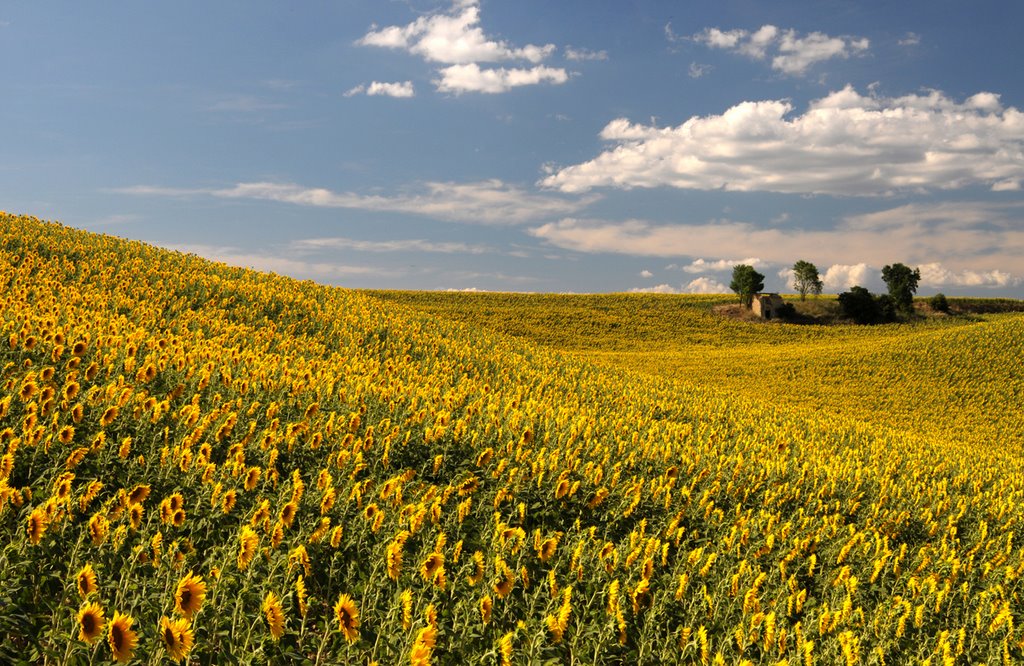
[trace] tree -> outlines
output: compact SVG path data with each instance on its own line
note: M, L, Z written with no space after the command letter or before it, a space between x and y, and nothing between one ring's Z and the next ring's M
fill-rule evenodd
M764 289L764 275L759 273L751 266L744 264L734 265L732 280L730 284L730 288L739 295L741 303L748 309L751 307L754 295Z
M913 314L913 296L920 280L920 271L916 268L912 270L907 266L901 263L890 264L882 268L882 279L887 285L889 294L895 302L898 309L906 315Z
M838 298L840 309L843 316L850 318L859 324L867 324L874 323L878 320L880 315L878 303L874 297L865 287L855 286L848 292L841 293Z
M845 317L852 319L859 324L874 324L894 321L896 317L896 303L894 298L887 294L876 296L863 287L854 285L849 292L841 293L838 298L841 313Z
M793 286L800 294L801 300L805 300L807 292L810 292L817 296L821 294L823 287L823 282L820 277L818 270L814 264L803 260L798 260L793 267Z

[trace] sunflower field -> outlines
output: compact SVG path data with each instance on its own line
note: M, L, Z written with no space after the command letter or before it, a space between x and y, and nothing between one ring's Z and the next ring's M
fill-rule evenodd
M857 363L817 352L805 359L781 330L769 333L782 359L804 365L822 402L809 406L738 389L734 375L747 333L661 358L655 349L562 349L387 298L245 270L24 216L0 216L0 663L614 664L1011 664L1023 660L1024 488L1019 433L1002 425L1021 421L1022 380L1011 363L1024 353L1024 317L1012 314L917 328L895 345L896 330L861 354L918 386L950 367L950 387L935 395L932 422L964 424L941 435L888 415L880 398L872 421L855 410L819 408L858 393Z

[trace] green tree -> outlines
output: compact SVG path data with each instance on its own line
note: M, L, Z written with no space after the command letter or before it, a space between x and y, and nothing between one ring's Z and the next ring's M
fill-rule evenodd
M744 264L734 266L730 288L739 295L741 303L747 308L751 307L754 295L764 289L764 275L759 273L751 266Z
M901 263L890 264L882 268L882 279L887 285L889 294L895 302L898 309L906 315L913 314L913 297L920 280L920 272L918 268L912 269Z
M823 282L820 277L818 270L814 264L803 260L798 260L793 267L793 286L800 294L801 300L805 300L807 292L813 293L816 297L821 294L823 287Z
M859 286L854 286L847 292L839 294L838 301L842 315L853 320L859 324L867 324L876 323L881 317L880 307L876 299L866 288Z

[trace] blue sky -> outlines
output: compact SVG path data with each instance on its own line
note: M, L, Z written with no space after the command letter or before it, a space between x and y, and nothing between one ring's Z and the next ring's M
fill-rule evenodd
M724 290L735 262L753 263L767 278L768 289L786 289L786 269L799 259L815 262L833 293L858 283L880 290L880 267L897 261L922 268L921 293L1024 296L1024 46L1019 37L1024 3L1013 1L810 2L510 1L340 0L335 2L7 3L0 6L0 208L233 263L348 287L579 292L631 291L702 292Z

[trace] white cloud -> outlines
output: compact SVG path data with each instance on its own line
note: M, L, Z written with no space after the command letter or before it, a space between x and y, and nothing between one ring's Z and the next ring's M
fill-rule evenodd
M333 249L347 249L366 252L411 252L481 254L493 252L494 248L488 246L471 244L459 242L441 242L422 239L401 239L381 241L373 241L353 239L341 237L301 239L290 243L289 248L299 252L317 252Z
M449 64L462 64L478 62L493 62L522 59L534 63L539 63L553 53L556 47L552 44L514 47L502 40L497 40L487 37L480 26L480 12L479 1L455 2L451 12L425 15L405 26L391 26L372 30L355 43L359 45L402 49L431 61Z
M696 63L698 62L691 62L688 68L688 77L695 79L700 78L711 71L713 69L711 65Z
M1013 287L1024 283L1024 279L999 270L983 271L973 271L969 270L955 271L949 269L938 263L929 263L918 266L921 276L920 284L924 286L937 287L951 286L960 287Z
M724 31L717 28L708 28L694 35L692 39L709 47L730 51L758 60L764 60L771 56L771 68L786 74L802 75L815 63L835 58L845 58L865 52L869 47L869 39L846 36L834 37L817 31L802 35L791 29L782 30L772 25L765 25L753 32L740 29Z
M475 63L454 65L438 70L442 77L434 81L438 91L457 93L471 92L490 93L502 93L519 86L534 85L545 82L559 84L568 82L568 73L563 69L539 65L531 68L493 68L483 69Z
M829 267L821 277L825 290L835 292L847 290L854 286L865 286L875 279L875 275L878 271L871 268L864 262L852 265L835 264Z
M930 189L951 189L984 183L1002 190L1014 189L1024 177L1024 114L1012 107L1002 107L996 94L980 92L960 104L936 91L893 98L862 95L849 86L812 102L804 114L792 116L792 104L784 100L743 102L718 115L691 118L677 127L656 127L619 118L608 123L599 136L614 145L590 161L556 170L541 181L542 185L576 193L596 187L624 188L669 186L690 189L869 196Z
M640 276L645 278L649 278L653 277L653 273L650 271L645 269L641 271Z
M700 277L693 280L686 285L684 289L685 293L702 294L721 294L730 293L731 290L724 284L712 278L704 277Z
M433 82L441 92L475 92L494 93L505 92L514 87L544 83L563 83L568 80L568 73L563 69L539 65L556 51L555 44L514 46L505 41L489 37L480 26L480 9L478 0L456 0L448 11L441 11L425 15L404 26L374 27L355 43L361 46L372 46L404 50L427 61L448 65L439 70L440 77ZM492 63L517 60L531 63L531 68L481 68L479 63ZM569 59L594 59L606 57L605 53L570 49L565 50Z
M386 96L400 98L409 98L414 97L415 93L412 81L396 82L383 82L373 81L369 85L361 84L354 87L348 90L344 93L345 98L365 93L368 96Z
M224 199L254 199L317 207L412 213L449 221L495 225L528 223L574 213L596 201L600 197L567 198L532 192L496 179L471 183L429 182L410 191L388 196L338 192L323 188L312 188L294 184L266 182L239 183L230 188L212 189L182 189L148 186L136 186L111 190L118 193L149 196L211 196Z
M608 56L607 51L603 50L596 51L585 49L578 49L568 46L564 50L565 57L569 60L574 61L603 60L607 60Z
M750 257L748 258L735 260L723 259L712 261L708 261L702 258L697 258L689 264L682 267L682 270L688 273L701 273L711 271L721 271L732 270L735 265L744 264L754 267L762 266L764 262L756 257Z

